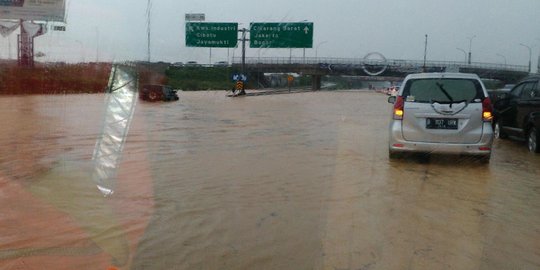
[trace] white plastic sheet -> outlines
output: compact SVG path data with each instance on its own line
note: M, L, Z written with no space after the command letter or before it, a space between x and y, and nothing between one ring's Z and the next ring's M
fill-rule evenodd
M18 22L8 21L0 21L0 35L2 35L2 37L7 37L19 27L19 23Z

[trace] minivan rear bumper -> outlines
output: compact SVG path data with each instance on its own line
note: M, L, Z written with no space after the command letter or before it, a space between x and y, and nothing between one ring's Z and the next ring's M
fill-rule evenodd
M408 152L431 153L456 154L481 155L489 155L491 152L493 140L493 130L490 122L484 122L482 135L479 141L473 144L465 143L449 143L439 142L435 143L431 142L426 142L408 141L403 138L402 129L402 120L391 120L390 129L389 148L390 152Z

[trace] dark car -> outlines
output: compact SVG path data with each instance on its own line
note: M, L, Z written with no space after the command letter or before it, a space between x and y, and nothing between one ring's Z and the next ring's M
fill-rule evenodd
M201 65L196 61L189 61L183 66L190 67L198 67Z
M515 85L516 84L505 84L503 88L492 90L488 90L488 94L492 102L493 104L502 98L506 97L506 96Z
M495 137L502 139L509 137L513 137L526 140L529 150L532 152L540 153L540 145L538 144L540 140L540 76L535 76L524 79L507 93L502 95L500 99L494 103L494 114L495 118L494 125L494 129Z
M221 67L225 67L229 66L229 63L226 61L218 61L220 62L216 62L214 65L214 66Z
M164 85L143 85L140 92L140 97L142 100L154 102L157 101L174 101L179 100L176 89L175 91L170 86Z

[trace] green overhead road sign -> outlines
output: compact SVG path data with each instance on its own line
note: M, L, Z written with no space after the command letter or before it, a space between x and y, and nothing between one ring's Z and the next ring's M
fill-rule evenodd
M186 47L212 47L231 48L236 47L238 40L238 23L221 23L199 22L186 22Z
M313 44L313 22L296 22L294 23L250 23L250 48L312 48Z

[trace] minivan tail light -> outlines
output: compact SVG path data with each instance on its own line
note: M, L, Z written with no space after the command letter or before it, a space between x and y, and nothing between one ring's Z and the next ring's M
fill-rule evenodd
M483 121L489 122L492 121L493 117L493 113L491 101L489 97L486 97L482 102L482 117Z
M404 98L401 96L397 96L397 98L394 104L393 117L393 119L397 120L401 120L403 119L404 111Z

